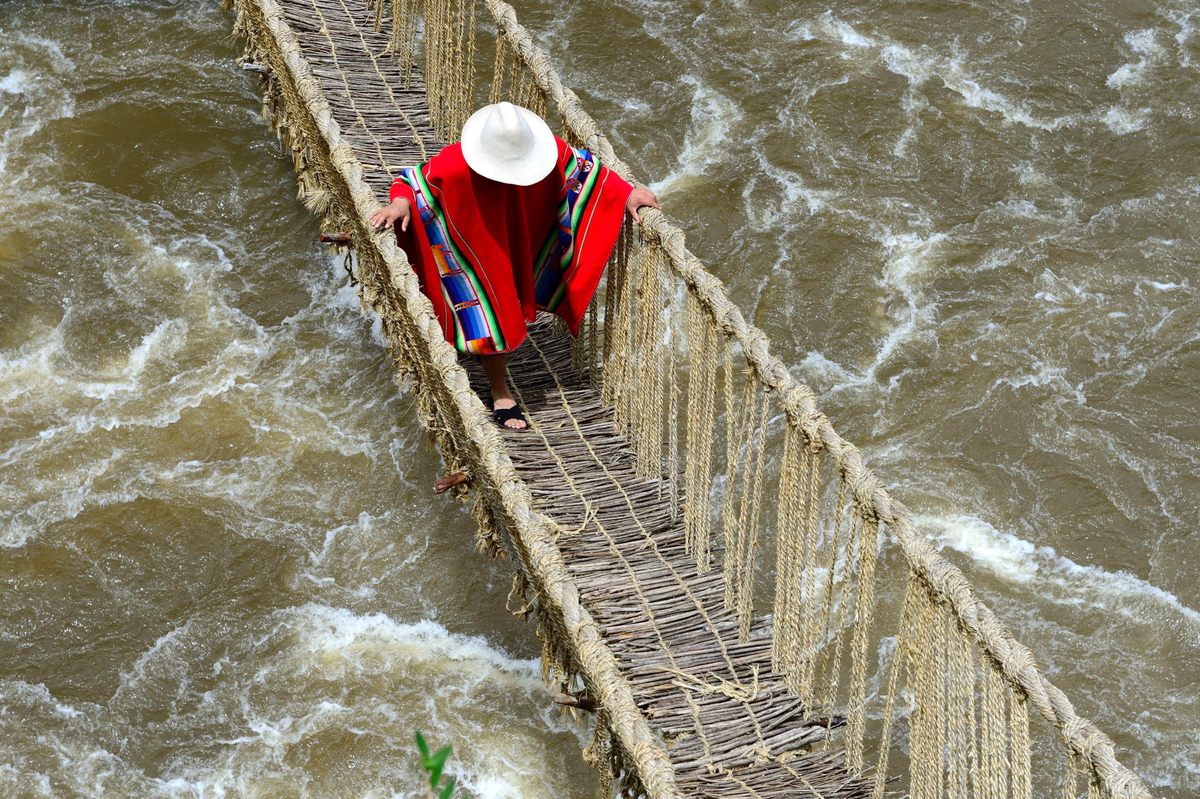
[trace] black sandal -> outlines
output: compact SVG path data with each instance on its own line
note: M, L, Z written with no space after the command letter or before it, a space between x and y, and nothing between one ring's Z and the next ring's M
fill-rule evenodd
M499 409L493 409L492 414L493 419L499 426L514 430L521 430L528 429L528 423L519 404L509 408ZM525 428L512 428L504 423L510 420L518 420L526 423Z

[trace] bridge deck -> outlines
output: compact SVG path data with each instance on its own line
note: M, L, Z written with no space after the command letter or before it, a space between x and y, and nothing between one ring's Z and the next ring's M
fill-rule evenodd
M803 719L803 709L770 666L770 641L760 623L747 642L739 641L736 619L723 608L723 580L718 571L699 576L684 550L682 520L672 518L663 482L636 477L633 455L595 391L572 366L568 339L555 326L540 324L510 362L514 387L532 423L530 430L504 432L514 462L543 510L566 530L557 541L587 608L600 627L651 726L662 736L682 795L699 797L866 796L870 786L847 774L838 748L811 747L827 735L829 720ZM420 163L441 149L432 132L419 77L407 88L385 51L387 36L374 31L373 16L363 0L277 0L373 190L382 201L400 168ZM475 387L486 400L485 382L474 364L467 364Z

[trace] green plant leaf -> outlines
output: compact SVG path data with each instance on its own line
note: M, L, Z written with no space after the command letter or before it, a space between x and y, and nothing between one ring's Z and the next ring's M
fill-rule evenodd
M417 746L423 761L429 758L429 748L421 732L416 730L415 735Z
M434 754L430 759L429 767L431 778L430 787L435 790L447 760L451 752L452 747L447 745Z
M455 779L451 777L438 795L438 799L450 799L450 798L455 787Z

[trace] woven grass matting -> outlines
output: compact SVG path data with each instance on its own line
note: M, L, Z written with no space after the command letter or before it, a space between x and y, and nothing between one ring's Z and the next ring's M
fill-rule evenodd
M530 430L504 432L517 469L539 504L564 530L557 543L584 600L631 685L639 707L666 743L680 791L684 796L866 796L870 786L847 775L837 748L814 748L842 719L810 715L770 668L770 640L760 622L746 642L739 641L737 617L724 609L724 579L718 570L699 576L685 548L682 519L672 517L666 481L641 479L635 473L635 456L594 389L572 366L569 340L556 325L539 323L509 364L513 385L531 423ZM471 369L474 387L483 395L487 386L479 369Z
M665 743L682 796L858 797L870 794L869 782L849 776L838 748L817 746L842 720L808 714L770 667L770 641L762 624L756 625L748 641L739 641L737 618L723 607L724 584L719 571L699 576L684 549L683 520L672 517L666 481L637 478L633 454L595 390L572 366L569 339L557 326L540 322L509 364L513 386L531 421L530 430L504 432L512 458L542 510L564 529L557 542L586 607L601 629L640 708ZM278 0L285 16L376 196L385 203L391 181L403 167L417 165L438 152L419 75L406 87L386 49L388 35L376 32L368 4L349 0ZM465 362L482 399L487 400L483 376L473 363Z

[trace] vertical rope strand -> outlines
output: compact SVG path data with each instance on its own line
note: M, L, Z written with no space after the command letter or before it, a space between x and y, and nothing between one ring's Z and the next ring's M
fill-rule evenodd
M442 64L439 60L442 56L440 43L443 33L440 17L442 0L424 0L424 50L425 54L423 74L431 124L436 134L441 135L441 86L440 73Z
M416 54L416 36L418 15L417 0L391 0L391 22L389 40L383 54L395 57L405 87L410 86ZM377 32L381 30L385 0L376 0L374 25Z
M861 519L856 512L852 512L842 561L842 574L840 596L837 602L837 621L833 627L833 638L834 650L830 664L829 675L821 705L827 708L837 707L841 689L842 668L846 638L845 632L852 621L847 621L851 610L851 598L859 554L858 550L861 537ZM810 642L817 634L817 619L813 618L805 623L804 646L807 651L816 645ZM816 558L810 557L810 562Z
M569 347L571 363L575 371L582 377L586 377L586 361L587 315L586 310L577 336L571 337ZM556 321L562 322L561 318L556 317Z
M739 416L736 404L734 357L732 345L726 341L724 347L723 371L724 429L725 456L724 463L724 481L719 516L723 540L723 548L728 559L730 549L729 534L731 527L730 513L737 469L738 447L738 423ZM725 601L727 608L731 600L728 581L726 581Z
M667 298L668 310L666 318L668 340L665 344L667 351L667 384L666 388L668 408L666 414L667 438L666 466L671 516L672 521L679 519L680 503L680 484L679 473L680 445L679 430L681 422L679 418L679 398L680 392L677 372L676 353L681 333L676 305L676 293L668 279L667 286Z
M395 49L400 57L406 86L410 86L417 62L417 40L419 13L419 0L394 0L393 36L396 41ZM397 36L397 26L399 26L399 36ZM398 7L399 11L394 10Z
M986 799L1005 799L1008 795L1008 750L1006 704L1007 689L995 665L989 661L985 665L986 676L984 698L984 712L987 720L986 733L984 737L985 760L985 770L987 781Z
M642 382L648 375L649 349L653 341L653 336L649 329L653 324L646 309L651 291L652 274L650 244L644 237L640 243L634 276L634 291L632 296L630 333L632 345L626 381L626 392L629 403L630 430L635 449L635 468L638 476L645 476L647 449L644 444L646 410L652 393Z
M863 753L865 730L866 678L869 634L874 616L874 591L878 541L878 522L873 518L864 518L860 526L861 538L859 545L859 574L851 656L851 683L848 712L846 743L847 749L847 763L853 772L862 773L864 766Z
M826 579L817 624L821 641L825 642L840 631L831 628L831 621L836 584L835 580L839 555L842 549L841 533L844 522L847 486L844 476L839 476L838 487L831 537L827 547L828 555L825 563ZM826 672L833 659L826 655L818 667L814 678L816 686L825 686L823 696L831 693L836 697L836 682L832 683L835 687L830 691L831 680L836 680L837 676Z
M627 305L628 320L626 363L623 373L621 396L623 400L628 436L636 447L640 431L638 414L640 393L638 383L639 366L642 360L643 337L641 329L646 317L640 306L645 289L646 271L643 252L646 246L645 241L639 237L636 246L630 253Z
M964 650L963 655L969 683L966 689L967 733L969 780L971 795L977 799L982 795L981 779L982 775L980 757L980 729L982 722L981 714L977 708L977 697L981 689L980 683L982 676L977 667L976 652L977 648L973 641L963 636Z
M948 796L952 799L968 799L970 780L970 743L974 738L971 722L973 714L969 697L974 693L974 668L970 643L952 617L948 620L949 650L946 665L949 683L947 697L947 733L949 764L949 785Z
M474 109L475 71L475 62L477 49L476 38L476 18L477 4L476 0L465 0L468 8L463 25L463 57L461 61L462 76L460 85L459 116L454 129L454 140L460 139L462 128Z
M932 729L934 722L933 702L934 698L931 682L931 662L937 639L935 625L936 617L935 608L923 586L917 593L918 600L914 623L914 644L908 653L909 683L914 705L910 723L910 786L912 799L937 799L934 784L933 771L940 766L940 753L936 764ZM910 573L909 580L916 580L915 576Z
M915 579L910 573L906 582L906 588L895 640L896 642L889 670L885 704L882 714L882 726L879 737L879 752L875 770L871 799L883 799L887 780L892 731L895 717L899 673L904 670L908 657L907 652L911 635L910 619L915 603L916 592L920 590Z
M1063 787L1062 790L1062 799L1078 799L1078 777L1079 767L1077 758L1074 752L1068 749L1065 757Z
M772 640L773 668L784 675L787 686L799 695L795 680L798 665L797 635L799 607L799 574L804 555L801 516L804 493L807 489L807 471L811 460L805 447L803 431L789 424L785 432L781 465L776 543L776 588L773 615L774 626Z
M755 448L752 478L748 463L747 476L751 479L743 492L739 526L740 551L738 556L740 569L737 604L740 638L744 641L748 639L753 615L753 596L756 570L755 564L759 535L759 525L764 484L764 469L767 429L770 407L769 398L765 393L762 397L760 414L757 425L757 440L751 439L749 445Z
M606 275L603 297L603 309L602 342L599 355L601 367L601 379L599 389L604 399L609 388L609 381L606 374L615 328L616 300L620 254L624 246L624 241L627 235L627 225L623 225L605 271Z
M727 423L728 434L733 443L731 464L728 470L726 492L722 509L724 552L724 604L726 609L732 610L736 608L738 577L740 572L744 530L740 523L741 516L737 509L739 492L743 495L748 488L748 476L752 445L750 438L757 412L758 396L753 379L746 379L743 392L742 415L731 419Z
M620 400L620 385L627 355L628 314L625 306L628 278L628 252L631 246L631 230L626 222L618 238L614 254L608 266L608 282L605 299L606 307L605 341L603 382L601 388L602 401L613 410L617 429L624 429L626 420L621 416L622 404Z
M710 506L713 438L715 422L716 354L716 337L698 301L689 293L687 298L689 365L687 412L685 478L686 503L684 507L686 551L694 557L699 573L706 573L710 567L711 510Z
M946 747L947 741L946 719L948 715L948 694L949 684L947 671L944 666L952 637L948 628L951 618L944 605L938 604L936 608L934 625L938 636L937 647L933 651L935 657L929 658L929 667L933 675L934 688L932 693L934 700L932 705L934 714L933 723L934 753L937 771L933 774L935 794L939 799L947 795L946 789L948 784Z
M663 340L666 333L663 309L662 264L662 247L656 242L646 241L642 249L642 258L638 268L642 273L641 290L634 311L641 318L638 325L641 331L639 370L637 381L635 423L636 469L639 476L649 478L661 477L663 464L664 394Z
M464 59L463 44L465 5L466 0L448 0L446 17L447 29L446 54L451 60L445 65L446 73L446 86L445 90L446 106L446 141L453 142L459 139L461 129L458 123L461 110L462 94L463 63Z
M489 104L495 104L500 102L508 96L505 92L505 78L508 68L507 54L508 48L508 38L498 33L496 40L492 79L488 99Z
M585 318L587 333L587 376L592 387L598 389L600 384L599 372L601 365L599 360L600 346L600 318L599 313L600 295L598 291L591 299Z
M695 504L697 549L696 553L697 569L700 574L706 574L712 569L712 526L715 507L713 496L713 461L715 453L716 413L716 389L721 346L720 335L705 314L701 321L705 330L704 347L701 354L703 364L701 368L702 382L698 416L689 418L689 426L694 421L699 432L698 442L700 446L699 457L691 447L689 427L689 467L692 460L698 457L695 495L689 496L689 500Z
M635 240L631 233L622 237L624 241L620 251L616 300L617 306L616 332L606 374L611 376L609 395L606 399L613 409L614 419L618 429L630 436L632 425L628 387L632 377L635 337L633 327L635 320L633 307L636 291L637 272L633 269L637 261Z
M1029 727L1028 708L1025 696L1013 687L1009 692L1010 752L1009 770L1012 789L1012 799L1032 799L1030 738Z

